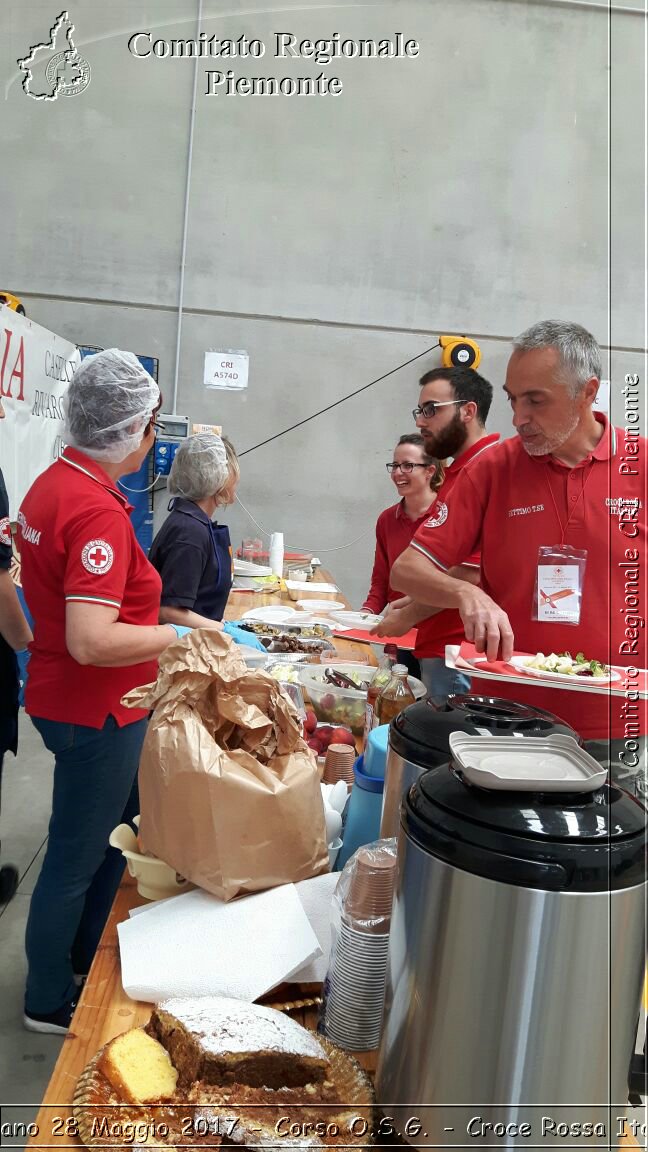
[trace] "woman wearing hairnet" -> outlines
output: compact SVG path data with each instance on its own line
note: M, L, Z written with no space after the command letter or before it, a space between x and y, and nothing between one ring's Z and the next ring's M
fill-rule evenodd
M169 505L170 513L154 540L150 552L150 560L161 576L162 584L160 620L190 627L213 626L222 619L232 584L232 552L228 527L213 522L212 517L219 506L232 504L240 473L236 453L228 440L212 433L200 433L185 440L178 448L169 474L169 491L173 497Z
M55 760L52 813L46 855L32 898L26 933L28 968L24 1021L29 1030L65 1033L73 1015L78 977L87 973L119 882L123 864L120 854L107 846L111 829L138 812L136 775L147 722L145 711L125 709L119 701L132 688L156 679L158 655L185 630L159 621L161 581L136 540L126 499L117 486L118 477L136 471L154 443L155 414L161 402L158 386L133 354L113 349L86 358L75 372L66 397L65 449L60 457L33 483L18 512L23 590L35 623L25 707Z

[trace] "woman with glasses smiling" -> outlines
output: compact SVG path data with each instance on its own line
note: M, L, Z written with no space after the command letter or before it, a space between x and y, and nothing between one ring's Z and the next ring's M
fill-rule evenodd
M399 497L398 501L380 514L376 524L376 548L370 588L362 609L379 615L391 601L401 598L401 594L390 587L389 578L391 569L395 561L408 546L416 531L430 514L437 492L443 481L444 472L442 463L426 453L423 437L415 433L401 436L394 451L393 458L386 466ZM399 651L399 660L404 654Z

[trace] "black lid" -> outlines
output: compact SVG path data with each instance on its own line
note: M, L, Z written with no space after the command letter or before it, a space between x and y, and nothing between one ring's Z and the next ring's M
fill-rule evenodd
M391 747L405 760L424 768L433 768L447 761L450 756L449 735L457 731L474 734L486 731L501 735L509 735L514 731L524 735L539 736L563 734L579 738L573 730L552 714L541 709L500 698L468 694L449 695L446 706L439 708L428 700L411 705L396 716L390 727L389 740Z
M540 889L591 892L623 889L646 881L647 814L642 804L623 789L607 785L593 793L574 794L491 791L471 786L450 763L423 774L409 791L403 803L402 820L406 834L430 854L462 870L508 884Z

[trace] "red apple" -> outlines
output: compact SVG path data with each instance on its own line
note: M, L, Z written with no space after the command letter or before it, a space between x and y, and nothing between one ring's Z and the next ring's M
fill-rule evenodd
M317 718L314 712L310 708L306 712L306 716L304 722L304 729L309 735L315 732L317 725Z
M323 750L325 751L330 743L332 738L333 728L330 726L319 726L316 731L315 736L322 746Z
M322 754L323 750L322 744L318 740L314 739L309 739L307 742L307 746L315 752L318 757Z
M355 747L355 738L349 729L342 727L337 727L333 729L330 743L345 744Z

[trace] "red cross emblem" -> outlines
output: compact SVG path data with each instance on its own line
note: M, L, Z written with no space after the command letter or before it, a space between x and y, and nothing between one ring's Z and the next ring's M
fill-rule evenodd
M84 568L93 575L99 575L104 574L112 567L114 556L112 547L104 540L99 539L89 541L83 548L81 557Z

